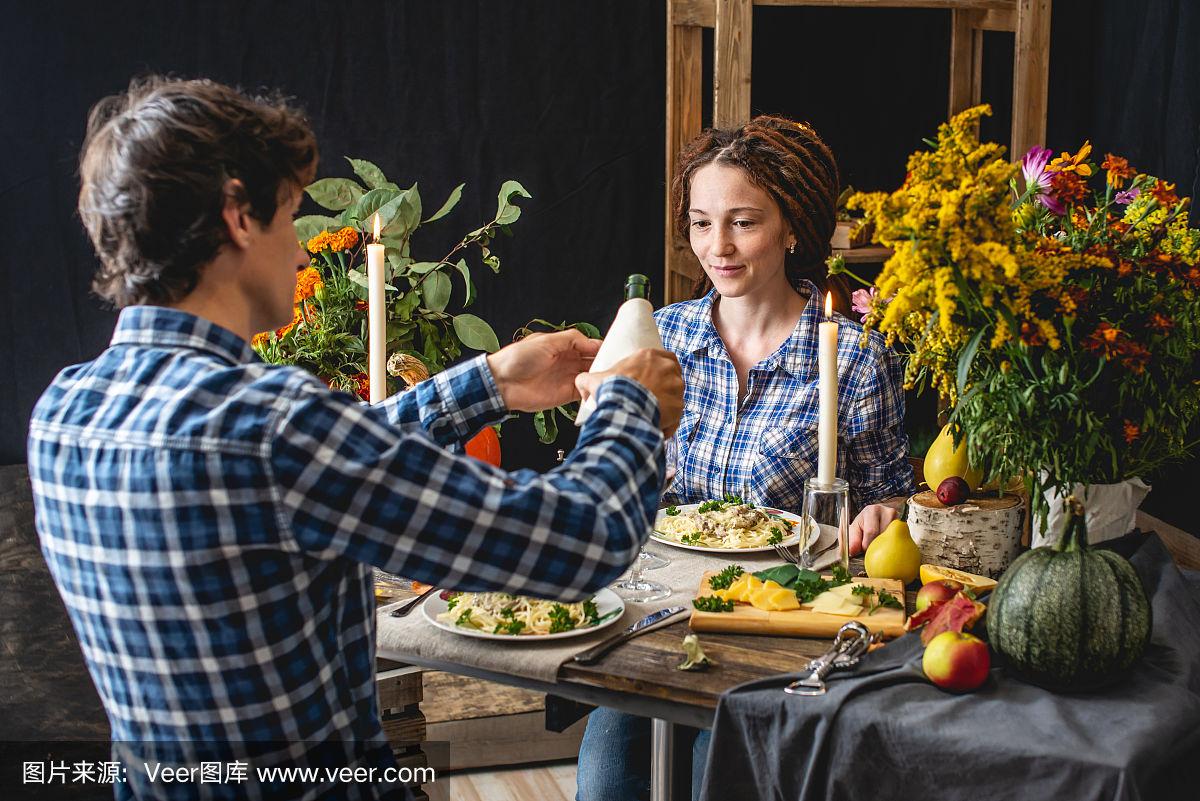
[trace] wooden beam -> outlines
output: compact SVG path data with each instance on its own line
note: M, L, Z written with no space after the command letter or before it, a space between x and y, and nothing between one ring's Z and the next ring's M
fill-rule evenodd
M696 269L695 260L686 242L675 234L671 218L671 188L677 156L684 145L702 130L702 32L700 26L667 25L667 75L664 210L665 227L663 290L665 304L688 298L687 288ZM675 18L675 5L697 5L689 0L668 0L668 18ZM712 5L715 14L715 1Z
M714 42L713 120L714 127L728 127L739 126L749 121L750 113L752 28L752 0L717 0Z
M860 8L894 8L969 9L987 10L992 9L1002 11L1014 9L1018 0L753 0L755 5L772 6L812 6Z
M982 32L976 28L982 14L980 11L955 9L952 13L950 59L949 101L949 116L953 116L977 103L981 90L981 80L975 56L977 48L981 50Z
M1018 0L1016 40L1014 51L1012 126L1010 157L1017 160L1034 144L1045 144L1048 103L1048 77L1051 7L1051 0Z
M1015 32L1016 28L1016 11L1015 6L1007 9L1000 9L992 8L985 11L979 22L978 26L981 30Z
M668 0L668 25L693 26L707 28L715 28L716 6L716 0Z

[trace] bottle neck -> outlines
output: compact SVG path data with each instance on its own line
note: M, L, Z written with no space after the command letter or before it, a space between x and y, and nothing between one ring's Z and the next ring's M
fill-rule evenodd
M638 274L630 276L625 283L623 296L625 300L640 298L649 300L649 284L648 280L645 276Z

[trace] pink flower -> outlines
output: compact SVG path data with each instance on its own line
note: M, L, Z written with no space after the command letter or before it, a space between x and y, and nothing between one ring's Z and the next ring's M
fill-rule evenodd
M859 289L854 291L851 296L852 306L853 311L861 314L862 316L860 321L864 321L871 309L872 302L877 292L875 286L868 289Z
M1136 187L1131 187L1130 189L1117 193L1114 199L1117 204L1122 205L1127 205L1140 195L1140 190Z
M1052 154L1050 149L1035 145L1026 154L1021 160L1022 172L1027 190L1034 188L1033 197L1054 214L1061 215L1065 213L1066 209L1063 203L1048 192L1051 186L1051 174L1046 168Z

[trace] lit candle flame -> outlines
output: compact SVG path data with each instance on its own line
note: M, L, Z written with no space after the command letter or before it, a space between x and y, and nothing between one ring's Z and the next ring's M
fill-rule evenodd
M825 312L826 318L830 318L832 315L832 299L831 292L827 292L827 295L825 305Z
M378 242L380 236L381 224L380 216L377 211L373 216L373 223L374 241Z

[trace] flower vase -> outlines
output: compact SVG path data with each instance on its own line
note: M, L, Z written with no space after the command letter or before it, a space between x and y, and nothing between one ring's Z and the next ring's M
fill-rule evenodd
M1141 478L1135 477L1113 484L1075 485L1068 494L1080 499L1083 503L1089 543L1096 543L1121 537L1135 528L1135 513L1151 489ZM1066 515L1064 498L1052 489L1045 494L1049 509L1045 531L1040 533L1038 523L1034 521L1032 535L1032 547L1054 545L1060 536Z

